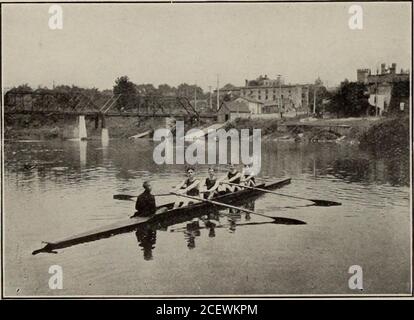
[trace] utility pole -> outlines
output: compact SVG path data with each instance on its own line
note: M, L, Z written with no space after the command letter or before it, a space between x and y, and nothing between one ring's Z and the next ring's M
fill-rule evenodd
M197 109L197 84L195 84L194 95L194 109L198 110Z
M313 101L314 99L313 104L313 114L316 114L316 97L317 89L317 85L315 84L314 90L314 94L313 99L314 97Z
M211 111L212 109L212 88L213 87L209 86L209 107Z
M220 106L219 101L220 103L219 94L219 74L217 74L217 102L216 111L218 111Z
M378 67L376 71L375 90L375 115L377 118L378 114L377 114L378 112L378 104L377 100L378 100L377 94L378 90Z
M283 108L283 100L282 96L281 81L281 76L280 74L276 75L278 76L279 88L279 95L280 103L279 105L281 117L282 119L283 110L282 112Z

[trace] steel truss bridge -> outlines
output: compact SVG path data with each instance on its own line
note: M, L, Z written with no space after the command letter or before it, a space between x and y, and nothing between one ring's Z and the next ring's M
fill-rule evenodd
M145 95L135 96L132 104L126 104L126 107L119 108L119 103L122 99L127 100L131 97L120 94L98 99L92 99L81 93L34 92L14 91L8 91L4 97L4 115L21 114L38 114L48 116L52 115L73 116L77 116L82 115L98 119L108 117L136 117L140 118L171 117L198 121L202 118L216 118L214 113L200 114L186 96L167 96Z

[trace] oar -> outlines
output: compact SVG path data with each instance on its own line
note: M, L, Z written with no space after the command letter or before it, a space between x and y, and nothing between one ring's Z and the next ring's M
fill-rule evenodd
M117 194L113 196L114 199L119 200L132 200L134 198L139 197L136 195L131 195L121 194ZM172 194L168 193L166 194L156 194L153 196L169 196Z
M113 196L113 199L120 200L133 200L131 199L136 198L139 196L135 195L117 194ZM167 193L165 194L154 194L154 196L171 196L171 193ZM209 191L207 191L200 191L200 193L205 193Z
M270 190L259 188L248 186L237 184L226 182L220 182L222 183L241 187L264 192L292 198L304 200L311 201L317 206L326 206L324 207L331 206L337 206L341 205L341 203L333 201L324 200L318 199L311 199L305 198L289 195L278 193Z
M212 204L229 208L242 211L261 216L272 219L277 223L284 224L306 224L306 222L300 220L281 217L275 217L264 215L248 209L231 205L208 199L205 199L197 197L187 195L173 192L170 193L179 196L189 198L198 201L202 201L207 202Z

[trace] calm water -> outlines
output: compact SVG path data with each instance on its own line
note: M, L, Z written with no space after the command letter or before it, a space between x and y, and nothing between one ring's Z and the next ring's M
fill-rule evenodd
M299 201L268 194L250 204L257 211L270 215L300 219L308 224L292 226L269 223L269 219L257 216L222 211L211 219L216 221L216 227L183 223L171 226L166 230L127 233L109 238L60 250L58 254L31 255L32 251L41 247L41 241L57 239L126 218L133 213L134 202L112 200L115 193L138 194L144 179L154 179L154 193L163 193L182 179L183 166L157 166L152 159L153 142L145 140L137 142L111 140L108 146L102 146L100 141L69 141L5 142L4 196L5 276L5 295L164 295L271 294L361 294L348 288L348 270L351 265L359 265L363 268L364 294L410 293L410 253L409 166L408 159L380 159L364 153L354 146L309 144L310 145L263 143L261 177L292 177L292 184L282 189L284 193L311 198L330 199L342 202L340 207L324 207L308 206L308 201ZM50 265L60 265L63 269L63 290L49 290ZM158 197L159 204L171 201L170 197ZM207 166L199 166L200 172L206 172Z

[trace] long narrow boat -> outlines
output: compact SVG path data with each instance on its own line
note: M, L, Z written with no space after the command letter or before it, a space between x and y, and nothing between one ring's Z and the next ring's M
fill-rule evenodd
M33 255L42 252L54 252L54 250L69 247L77 244L84 243L110 237L114 235L131 231L146 224L158 223L162 223L162 221L181 216L185 216L191 213L203 212L215 206L210 203L204 202L198 202L184 207L173 209L174 203L170 203L157 207L158 213L151 217L136 217L116 222L112 224L59 240L47 242L43 248L33 251ZM227 204L233 204L248 199L254 198L263 194L265 192L258 190L245 189L235 192L217 196L212 199L215 201ZM256 187L269 190L279 189L291 183L291 179L288 178L280 181L267 184L261 184ZM287 218L280 218L281 223L290 224L304 224L301 221Z

